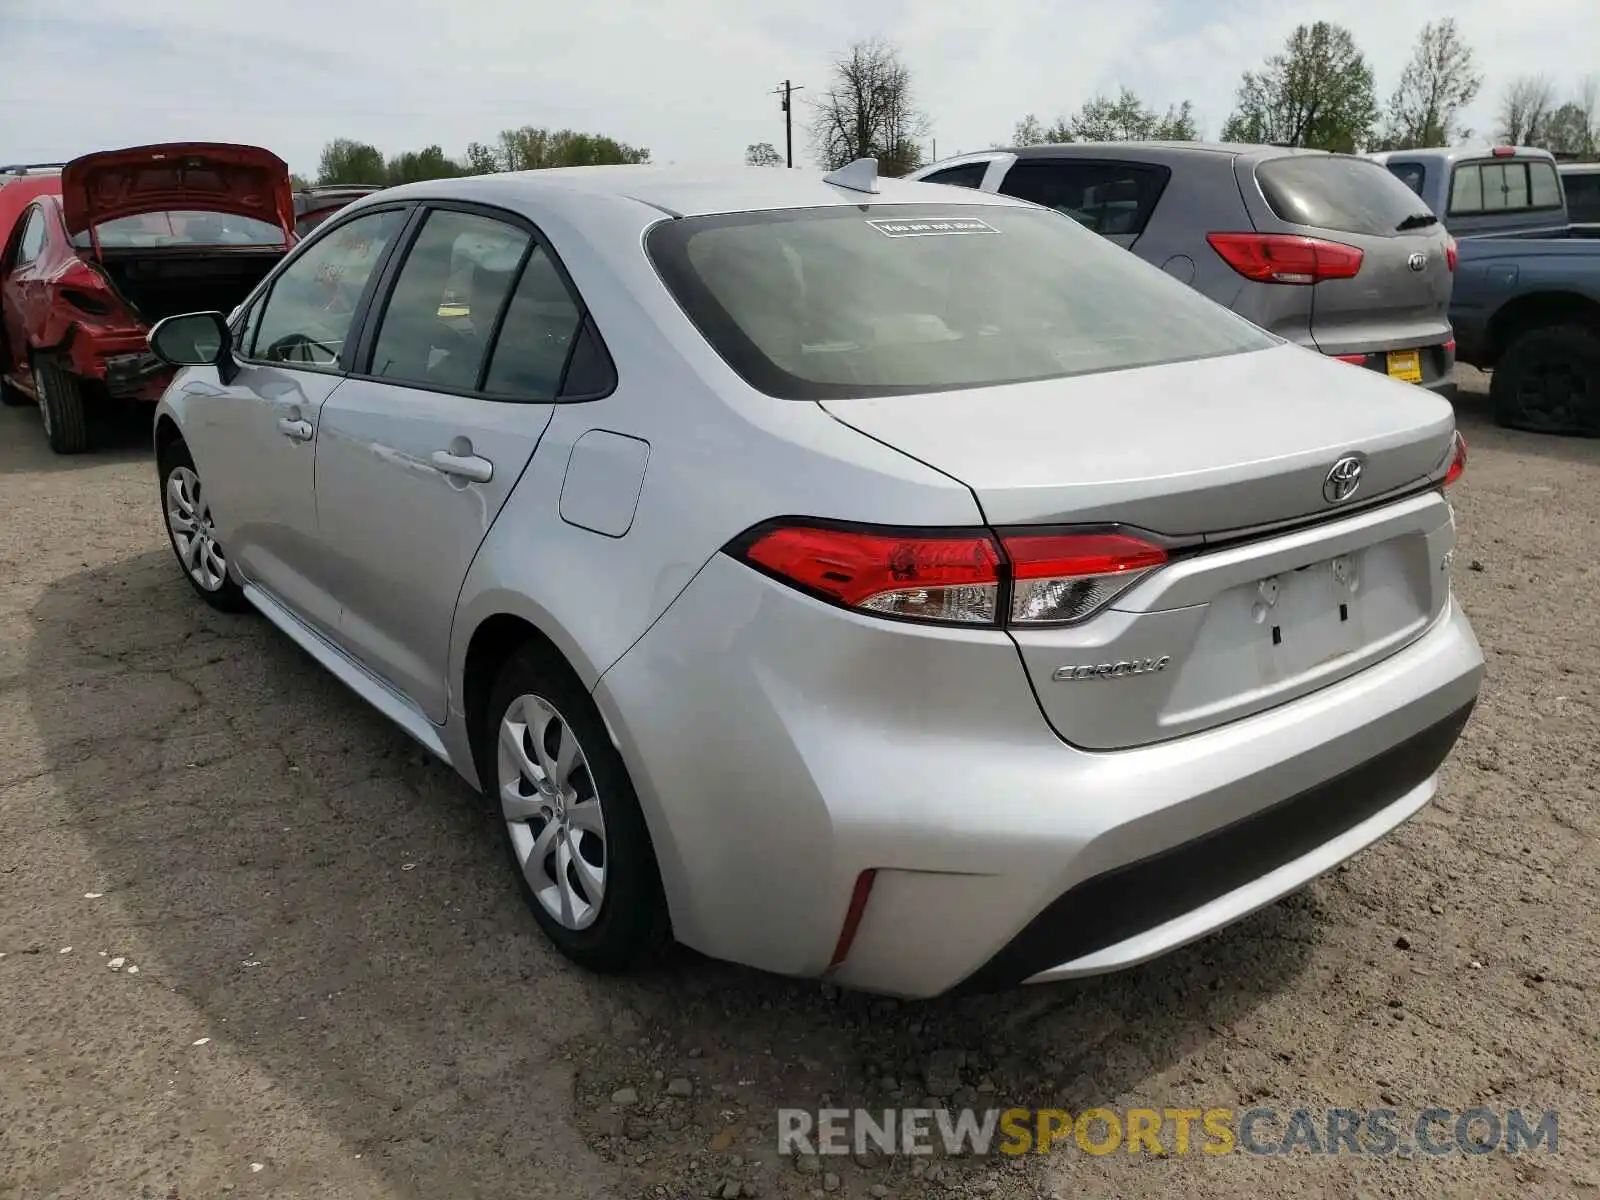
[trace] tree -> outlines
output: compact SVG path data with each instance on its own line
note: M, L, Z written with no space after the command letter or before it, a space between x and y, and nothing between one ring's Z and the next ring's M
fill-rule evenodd
M817 105L811 128L812 143L820 164L832 170L860 158L877 158L882 174L898 176L918 167L924 159L917 139L928 132L931 122L914 104L909 72L894 45L878 40L858 42L834 64L832 84Z
M1503 93L1495 136L1503 143L1511 145L1537 145L1553 106L1554 89L1550 80L1543 76L1523 76L1513 81Z
M745 165L769 167L784 166L785 158L778 152L773 144L765 142L761 142L748 145L745 154Z
M1472 50L1461 40L1454 17L1424 24L1413 53L1388 104L1384 143L1389 150L1449 146L1461 130L1459 123L1460 112L1476 97L1482 85L1482 74L1476 67Z
M1165 140L1196 140L1198 132L1189 100L1178 106L1170 106L1164 116L1149 107L1130 89L1122 87L1116 100L1099 93L1092 98L1068 121L1073 140L1091 142Z
M1592 152L1592 133L1588 118L1580 104L1576 102L1567 102L1554 109L1546 119L1533 144L1564 156L1585 157Z
M301 191L310 186L309 182L303 177L297 174L291 174L290 179L292 191Z
M1282 144L1351 152L1365 148L1371 142L1378 115L1373 73L1347 28L1320 20L1309 26L1300 24L1290 36L1283 51L1268 57L1261 72L1244 72L1239 90L1237 107L1223 127L1222 138L1227 141Z
M650 157L649 150L631 146L606 136L567 130L552 131L539 127L525 126L518 129L506 130L499 135L499 150L495 156L503 170L516 171L575 166L646 163Z
M1021 121L1016 124L1013 135L1012 144L1018 146L1047 145L1058 145L1072 142L1074 137L1065 120L1059 119L1051 126L1045 127L1034 114L1030 113Z
M383 184L387 178L387 170L383 154L376 146L346 138L336 138L325 146L321 156L317 177L318 184Z
M495 173L501 170L500 161L494 149L482 143L474 141L467 146L465 154L465 169L469 175L479 175Z
M461 166L446 156L439 145L431 145L419 151L406 151L389 160L386 171L387 181L393 185L432 179L457 177L462 173Z

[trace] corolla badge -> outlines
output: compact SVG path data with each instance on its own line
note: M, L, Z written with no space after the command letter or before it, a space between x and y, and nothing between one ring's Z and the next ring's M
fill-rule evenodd
M1170 654L1157 657L1122 660L1108 663L1061 666L1053 672L1052 679L1059 682L1077 681L1093 679L1120 679L1138 675L1160 672L1166 669L1171 660Z
M1364 458L1359 455L1348 455L1338 460L1330 469L1325 478L1322 489L1324 499L1331 504L1341 503L1353 496L1360 486L1364 469Z

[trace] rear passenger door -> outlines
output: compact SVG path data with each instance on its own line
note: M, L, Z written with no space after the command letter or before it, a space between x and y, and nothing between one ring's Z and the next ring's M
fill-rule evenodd
M999 192L1052 208L1125 248L1131 248L1142 234L1171 173L1164 166L1105 160L1070 158L1024 158L1013 163L999 185Z
M455 603L468 567L546 429L563 384L593 360L597 344L580 304L552 250L532 225L508 212L471 205L435 204L425 209L387 270L358 349L355 373L324 406L318 434L316 498L320 530L343 608L339 638L342 647L436 724L447 716L446 662Z

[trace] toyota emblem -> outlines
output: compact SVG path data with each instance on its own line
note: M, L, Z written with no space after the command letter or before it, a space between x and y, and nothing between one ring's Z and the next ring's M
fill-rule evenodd
M1414 272L1421 272L1426 268L1428 261L1428 256L1424 253L1418 252L1410 255L1408 261L1409 269Z
M1359 488L1364 468L1363 458L1357 454L1340 458L1328 471L1322 489L1325 500L1331 504L1341 503L1350 498Z

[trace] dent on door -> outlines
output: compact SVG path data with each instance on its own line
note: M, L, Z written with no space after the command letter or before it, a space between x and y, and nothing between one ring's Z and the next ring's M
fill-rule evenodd
M627 535L634 520L651 449L645 440L604 430L588 430L572 446L558 502L558 510L563 522L616 539Z

